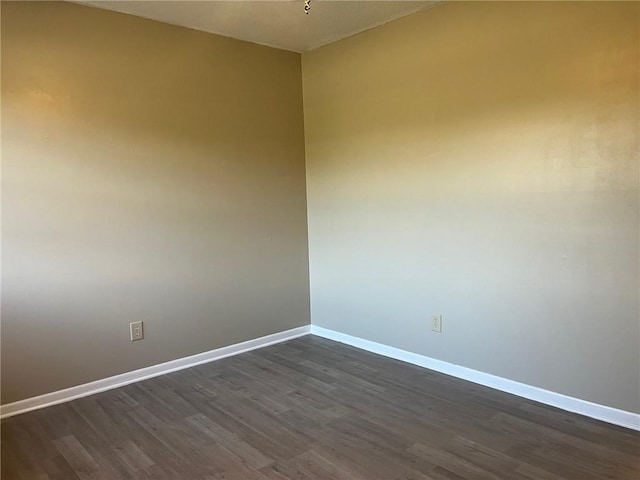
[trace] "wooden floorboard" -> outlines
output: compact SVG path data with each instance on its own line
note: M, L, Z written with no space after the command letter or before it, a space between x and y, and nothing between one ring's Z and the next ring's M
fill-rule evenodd
M4 420L1 425L2 480L79 480L120 479L233 480L402 480L561 480L640 479L640 433L607 424L313 336L305 337Z

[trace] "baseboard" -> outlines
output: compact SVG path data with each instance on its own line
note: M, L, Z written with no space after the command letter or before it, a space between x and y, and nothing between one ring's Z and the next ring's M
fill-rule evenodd
M62 403L120 387L126 385L169 373L203 364L286 341L309 334L311 326L307 325L269 335L167 362L128 372L103 379L30 398L0 406L0 418L5 418L38 409Z
M568 411L613 424L635 430L640 431L640 414L633 413L575 398L493 375L410 352L328 329L312 325L311 334L332 340L374 353L426 368L498 390L519 396Z
M640 431L640 414L633 413L571 397L493 375L428 357L314 325L304 326L159 364L61 390L3 405L0 405L0 418L5 418L38 409L66 402L158 376L188 368L304 336L309 333L381 355L426 368L498 390L599 420L631 429Z

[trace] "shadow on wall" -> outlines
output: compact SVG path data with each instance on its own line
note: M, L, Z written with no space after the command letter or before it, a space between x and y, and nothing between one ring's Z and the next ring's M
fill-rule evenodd
M2 403L6 403L309 323L308 266L300 55L119 14L62 2L2 3L3 250ZM128 322L145 320L146 340L131 345L128 336Z

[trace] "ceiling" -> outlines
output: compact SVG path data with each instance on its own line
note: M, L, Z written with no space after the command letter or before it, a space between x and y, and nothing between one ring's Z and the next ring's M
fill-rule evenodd
M286 0L282 1L262 0L255 1L235 0L217 1L160 0L126 1L77 0L76 2L204 31L282 49L299 52L311 50L369 29L434 5L441 2L428 0L416 1L403 0L387 1L368 0L364 1L311 0L311 12L305 16L303 0Z

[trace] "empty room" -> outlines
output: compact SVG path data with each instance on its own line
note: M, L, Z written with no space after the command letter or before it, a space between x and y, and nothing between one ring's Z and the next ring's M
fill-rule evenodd
M640 474L640 2L400 1L4 1L0 1L1 256L0 389L1 480L639 480Z

